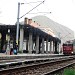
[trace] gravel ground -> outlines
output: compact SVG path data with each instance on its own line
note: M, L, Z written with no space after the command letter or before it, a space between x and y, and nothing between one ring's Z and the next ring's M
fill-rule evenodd
M70 60L67 62L63 62L59 63L61 62L53 63L51 65L51 63L40 65L31 67L27 67L19 69L11 70L3 72L0 72L0 75L42 75L49 72L57 69L58 68L60 68L68 64L75 62L75 60L71 60L70 62Z

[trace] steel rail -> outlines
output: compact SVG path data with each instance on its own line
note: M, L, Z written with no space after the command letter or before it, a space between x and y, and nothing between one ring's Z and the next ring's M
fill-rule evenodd
M21 59L23 60L19 60L11 62L6 62L8 63L4 62L6 63L1 63L0 66L0 71L6 70L19 68L32 66L45 64L49 63L53 63L59 61L61 61L72 60L73 58L69 56L68 58L66 57L61 57L57 58L59 57L53 58L46 58L38 59L40 58L36 59L31 59L25 60ZM12 69L11 67L12 65ZM17 67L16 68L16 66L17 66Z

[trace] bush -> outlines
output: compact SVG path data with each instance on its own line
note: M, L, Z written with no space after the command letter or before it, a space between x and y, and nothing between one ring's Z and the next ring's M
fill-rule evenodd
M71 69L65 69L64 71L64 75L75 75L75 70Z

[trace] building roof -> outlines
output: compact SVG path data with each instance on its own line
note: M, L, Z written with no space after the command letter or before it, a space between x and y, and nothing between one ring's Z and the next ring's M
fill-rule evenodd
M45 16L36 16L31 19L36 22L40 25L40 28L43 27L46 29L46 28L50 28L52 31L53 29L53 31L58 38L60 38L62 43L68 40L70 40L74 39L74 32L70 29L60 24L53 21L47 17Z

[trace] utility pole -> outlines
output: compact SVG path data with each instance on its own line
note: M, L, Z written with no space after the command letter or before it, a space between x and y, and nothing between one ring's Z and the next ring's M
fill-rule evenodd
M16 42L18 46L18 41L19 37L18 39L19 33L19 19L20 7L20 2L18 2L18 9L17 20L17 24L16 35Z
M18 2L18 12L17 19L17 23L16 36L16 43L18 46L19 42L18 44L19 40L18 42L19 38L19 19L20 19L25 16L25 15L29 13L36 8L43 3L44 3L45 0L43 1L39 4L37 5L25 14L23 16L19 17L20 11L20 2ZM24 4L23 2L22 4Z

